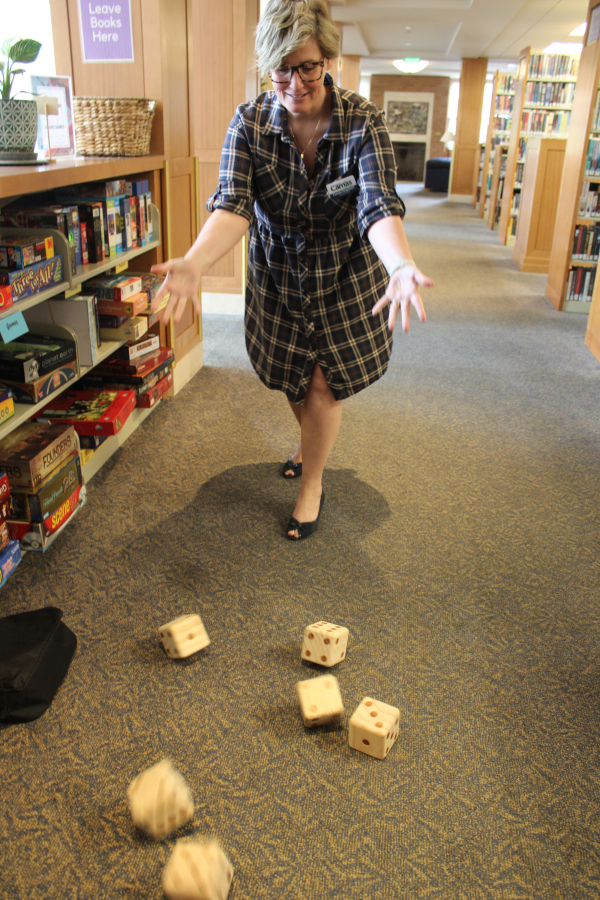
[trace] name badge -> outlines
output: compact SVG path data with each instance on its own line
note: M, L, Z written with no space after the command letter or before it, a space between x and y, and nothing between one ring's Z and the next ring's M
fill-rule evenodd
M354 191L357 187L357 183L354 176L351 175L346 177L340 178L333 182L325 186L329 197L346 195Z

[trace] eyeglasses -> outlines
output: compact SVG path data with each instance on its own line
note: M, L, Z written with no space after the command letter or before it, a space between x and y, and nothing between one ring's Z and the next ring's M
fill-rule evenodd
M300 65L294 66L283 66L271 71L271 81L276 84L291 82L294 71L298 72L300 79L305 83L317 81L321 78L322 73L325 63L325 59L320 62L306 62Z

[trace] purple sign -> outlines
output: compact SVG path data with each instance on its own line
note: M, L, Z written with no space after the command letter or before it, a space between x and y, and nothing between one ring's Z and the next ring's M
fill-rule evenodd
M134 57L130 0L117 0L108 3L95 0L79 0L79 12L83 61L88 63L101 62L134 62Z

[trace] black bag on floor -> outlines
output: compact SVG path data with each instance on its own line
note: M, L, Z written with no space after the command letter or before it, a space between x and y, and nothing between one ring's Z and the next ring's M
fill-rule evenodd
M77 638L62 621L62 611L54 606L0 618L0 722L22 722L36 719L48 709L66 674L77 645Z

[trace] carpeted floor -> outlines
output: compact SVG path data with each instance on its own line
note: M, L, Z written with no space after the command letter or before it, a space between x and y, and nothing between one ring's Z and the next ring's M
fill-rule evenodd
M197 804L194 820L181 834L217 834L236 869L229 900L396 900L587 900L600 896L600 579L598 473L600 469L599 366L584 346L585 317L557 313L544 297L545 276L523 275L471 209L414 189L407 190L407 227L416 259L438 285L426 298L429 321L397 336L390 372L380 382L345 404L342 427L325 479L327 501L318 534L294 545L281 536L298 487L279 478L279 467L297 438L285 399L262 388L245 357L241 318L214 315L205 320L205 367L176 398L162 405L90 484L88 505L45 556L29 556L0 593L0 615L55 603L80 640L77 655L51 710L34 724L1 728L0 895L3 900L137 900L161 897L160 873L176 837L155 844L133 828L126 806L125 787L138 772L167 755L187 778ZM298 657L304 625L323 618L350 628L348 659L335 669L346 708L341 725L305 731L296 704L295 683L317 671ZM401 708L400 738L384 763L347 747L347 719L365 693ZM179 664L168 660L157 643L156 628L179 613L200 611L212 641L210 648Z

